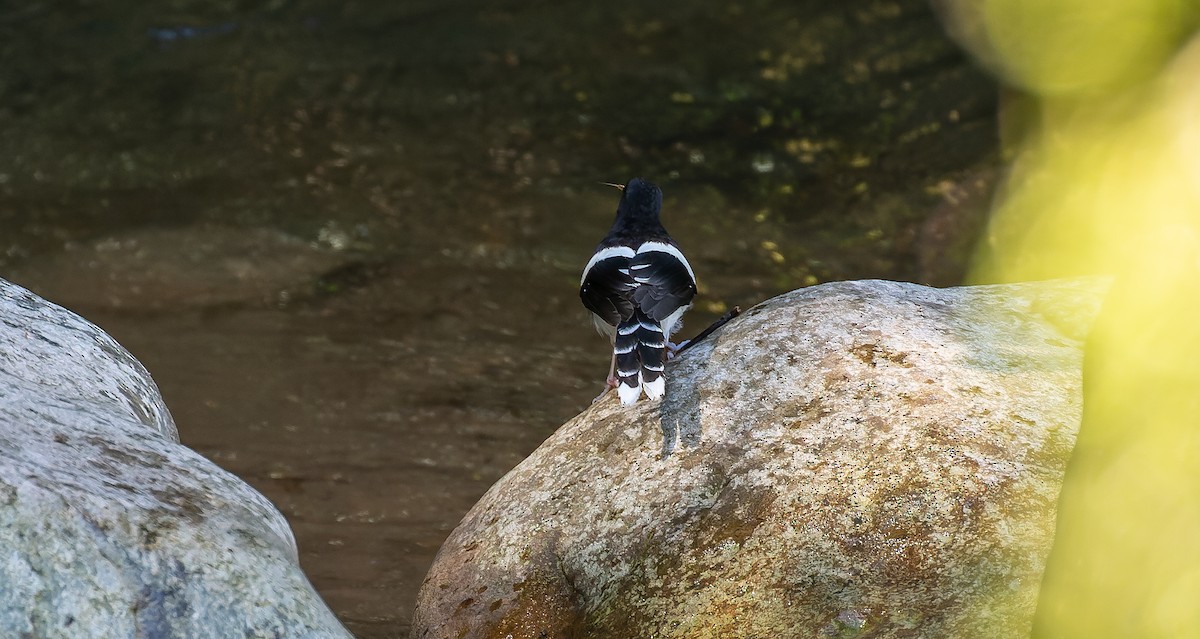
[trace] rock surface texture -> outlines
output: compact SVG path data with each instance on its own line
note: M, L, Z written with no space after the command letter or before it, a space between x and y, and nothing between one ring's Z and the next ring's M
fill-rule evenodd
M176 429L154 383L141 365L97 326L10 283L0 280L0 637L320 638L349 636L313 590L298 566L295 544L286 521L266 499L243 482L177 442Z
M1028 636L1040 578L1054 529L1054 505L1080 416L1081 343L1104 293L1103 281L1068 281L941 289L883 281L833 283L789 293L751 309L669 366L667 397L625 409L611 396L563 426L486 494L445 542L419 596L413 628L415 638L728 637L1018 638Z

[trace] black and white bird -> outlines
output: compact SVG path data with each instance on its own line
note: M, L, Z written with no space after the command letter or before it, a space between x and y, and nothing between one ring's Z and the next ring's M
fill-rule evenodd
M677 348L668 341L673 331L679 327L682 315L690 308L697 289L693 270L680 249L659 221L663 194L655 184L635 178L623 188L614 223L585 267L581 279L580 298L592 314L596 329L613 341L613 357L607 381L609 387L616 386L622 404L634 404L644 392L652 400L660 398L665 394L664 370L668 349Z

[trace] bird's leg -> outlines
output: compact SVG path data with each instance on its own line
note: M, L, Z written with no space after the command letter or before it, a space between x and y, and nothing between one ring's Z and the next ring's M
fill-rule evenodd
M611 359L609 372L606 381L606 389L616 388L619 382L618 378L615 374L616 368L617 355L615 351L614 352Z
M618 378L615 376L616 358L616 354L614 351L610 365L610 369L607 377L605 387L601 394L594 399L592 403L597 403L607 395L612 389L616 388L619 382Z

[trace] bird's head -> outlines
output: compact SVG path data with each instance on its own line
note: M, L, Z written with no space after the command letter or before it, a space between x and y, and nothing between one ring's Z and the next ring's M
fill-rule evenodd
M622 189L622 194L618 209L618 216L626 216L639 219L657 220L661 211L662 201L662 192L655 184L638 178L633 178Z

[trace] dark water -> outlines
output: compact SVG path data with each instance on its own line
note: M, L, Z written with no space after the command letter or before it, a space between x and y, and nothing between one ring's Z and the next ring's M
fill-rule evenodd
M745 307L779 292L836 278L884 277L949 285L959 277L995 174L994 90L946 40L923 2L565 2L131 2L28 3L0 11L0 273L100 323L145 363L162 389L186 443L251 483L278 504L297 532L304 568L334 610L359 637L404 637L418 585L443 538L484 490L595 396L607 366L606 343L592 331L577 297L578 272L612 219L617 193L597 183L646 176L666 191L664 221L686 250L701 280L701 296L683 331L684 338L736 303Z

